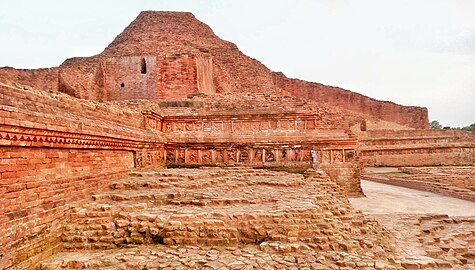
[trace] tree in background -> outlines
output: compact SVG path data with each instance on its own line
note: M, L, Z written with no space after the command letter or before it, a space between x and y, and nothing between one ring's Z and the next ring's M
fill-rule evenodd
M475 131L475 122L470 125L462 128L462 130L473 131Z
M430 125L431 129L442 129L443 127L439 122L438 120L434 120L430 122Z

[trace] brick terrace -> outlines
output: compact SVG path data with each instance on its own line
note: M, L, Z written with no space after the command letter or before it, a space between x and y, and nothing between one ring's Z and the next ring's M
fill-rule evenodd
M310 171L305 175L243 168L169 169L162 171L151 171L137 172L111 183L110 189L97 192L93 195L90 203L74 207L71 219L66 226L62 238L63 246L66 251L52 257L41 264L41 269L78 269L83 268L106 269L120 267L131 269L187 268L230 269L273 269L280 268L347 269L396 269L398 264L390 261L395 260L391 238L378 224L352 209L342 190L322 171Z

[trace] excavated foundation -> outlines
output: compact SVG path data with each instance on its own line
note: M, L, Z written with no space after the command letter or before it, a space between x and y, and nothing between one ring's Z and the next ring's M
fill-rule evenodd
M96 192L89 203L75 207L71 219L65 227L62 239L64 251L42 262L41 269L79 269L83 268L100 269L132 268L137 269L155 269L167 267L171 269L207 267L211 269L226 268L234 269L291 268L337 269L341 267L358 268L376 267L395 270L399 265L395 260L393 238L376 221L365 218L362 213L353 209L346 198L343 190L322 171L314 170L301 174L245 168L206 168L202 169L174 169L136 172L111 184L109 189Z

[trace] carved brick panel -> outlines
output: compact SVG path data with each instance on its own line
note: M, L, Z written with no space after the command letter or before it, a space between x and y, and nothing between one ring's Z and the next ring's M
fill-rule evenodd
M265 163L280 163L297 162L310 163L312 160L312 148L316 152L316 163L327 164L353 162L357 160L357 153L355 149L319 149L313 146L302 147L282 146L276 146L272 148L266 147L258 148L254 145L243 145L236 147L230 147L219 149L215 145L201 146L197 148L192 145L186 147L182 146L178 147L166 146L166 163L171 164L210 164L223 165ZM162 153L162 159L164 158Z
M165 117L162 121L164 122L162 131L167 133L176 132L194 132L233 133L252 133L259 132L282 131L291 131L300 130L298 131L312 130L316 130L316 116L311 115L290 116L272 115L260 120L261 115L247 115L230 118L227 118L223 116L214 116L198 117L187 120L176 118ZM157 123L157 126L162 125ZM154 124L149 125L154 126Z

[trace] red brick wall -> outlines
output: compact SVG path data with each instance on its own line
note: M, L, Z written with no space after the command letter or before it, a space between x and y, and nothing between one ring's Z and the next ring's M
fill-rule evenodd
M115 106L75 99L63 94L49 94L38 91L27 91L20 89L0 86L0 125L5 124L11 126L19 126L27 128L46 129L53 131L99 135L109 134L116 138L139 139L147 135L142 128L144 128L144 121L141 113L136 111L126 109L119 106Z
M428 116L428 112L426 108L410 106L404 106L396 104L392 102L376 100L357 93L336 87L328 86L317 83L313 83L295 79L290 79L286 77L281 73L273 73L274 79L274 83L278 86L296 96L306 100L314 100L325 105L338 107L342 109L369 115L378 118L391 122L394 122L412 128L421 129L425 129L429 128Z
M361 167L359 162L346 162L342 163L320 164L321 168L328 174L330 178L346 191L346 194L350 197L360 197L364 194L362 189L360 180L361 172Z
M107 93L106 100L119 100L144 99L155 100L157 97L157 56L131 56L129 57L121 57L107 58L104 62L106 78L105 81L105 86Z
M427 181L427 183L443 184L448 185L452 187L469 190L473 191L475 195L475 182L473 181L475 176L475 166L441 166L439 167L405 167L398 169L407 175L409 179L413 176L415 180Z
M59 149L15 147L0 147L0 200L1 204L0 213L0 252L4 256L0 258L0 269L21 263L22 267L28 267L44 256L50 255L57 246L61 226L67 218L70 203L83 199L92 191L108 185L107 177L125 172L134 167L133 151L81 149Z
M58 91L58 68L53 68L33 69L29 70L25 69L16 69L8 67L0 68L0 83L8 85L17 85L21 87L26 86L36 89L40 90L51 91Z
M387 150L369 153L363 150L361 158L365 166L390 166L394 167L405 166L428 166L451 165L468 165L475 164L475 148L440 148L436 149L427 149Z
M164 59L160 59L157 63L157 69L159 70L157 80L157 99L161 101L164 100L182 100L186 99L188 94L194 93L198 93L197 70L196 58L188 55L175 55L177 56L168 57Z
M199 92L207 94L212 94L216 92L215 89L213 81L213 66L212 59L210 56L204 57L206 56L196 56L197 74L197 78L198 88Z
M84 99L96 101L104 101L106 94L104 88L105 80L104 67L100 61L95 58L77 58L67 59L59 68L59 91L70 95L74 97Z
M379 131L369 131L359 139L359 147L361 155L361 159L366 166L427 166L450 165L468 165L475 164L475 133L467 131L445 130L406 130L398 131L383 130Z
M109 178L128 171L136 165L141 166L155 165L161 161L163 150L163 143L157 133L145 130L143 116L140 112L118 106L102 104L73 98L60 93L49 93L42 91L24 90L13 87L0 86L0 270L15 264L14 269L31 268L35 263L60 248L58 238L61 233L61 227L68 216L68 209L92 191L106 186Z
M212 79L212 64L211 57L188 55L176 55L167 57L147 56L131 56L106 58L104 61L105 87L106 95L104 100L120 100L143 99L158 101L170 101L186 99L188 94L202 92L209 94L214 93L214 87Z

